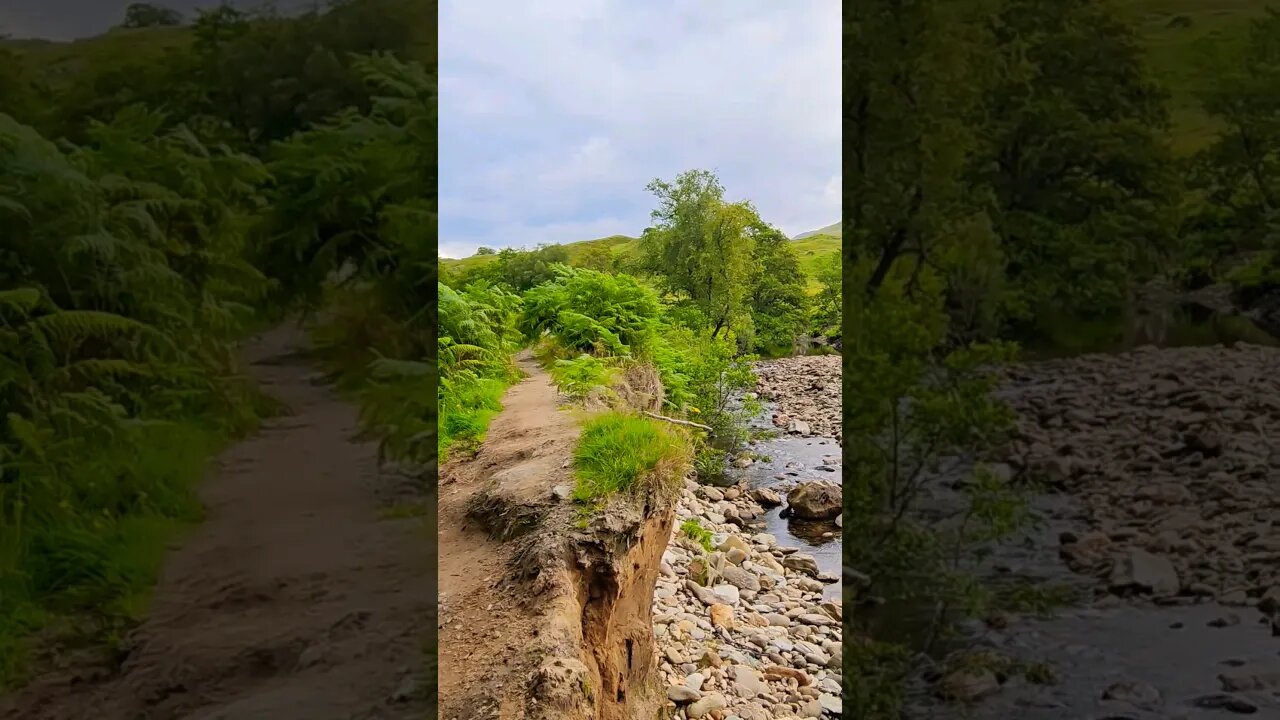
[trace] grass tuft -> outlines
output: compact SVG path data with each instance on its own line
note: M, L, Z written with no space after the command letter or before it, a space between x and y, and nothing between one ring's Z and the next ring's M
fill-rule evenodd
M577 481L573 494L575 500L582 503L593 503L614 493L631 491L647 478L675 474L663 472L663 466L674 466L685 461L689 450L684 438L675 431L641 416L623 412L605 412L586 422L574 456Z

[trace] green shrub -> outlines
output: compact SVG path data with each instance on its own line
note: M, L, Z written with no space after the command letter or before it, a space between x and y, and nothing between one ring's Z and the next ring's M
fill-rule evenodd
M708 529L703 527L697 518L688 518L681 525L680 530L687 537L695 541L707 552L711 552L713 548L712 543L712 532Z
M564 392L574 398L582 398L599 388L608 388L616 376L616 368L612 367L606 360L585 354L583 354L571 360L558 360L551 366L550 374L554 383Z
M673 479L680 474L680 465L686 461L687 445L679 432L654 421L634 414L612 411L594 417L585 424L573 458L577 479L573 495L578 502L591 503L614 493L633 491L647 479L660 480Z
M662 307L655 292L630 275L620 274L615 275L584 269L563 266L558 269L557 279L534 288L525 294L520 327L529 339L539 339L545 334L551 334L565 347L584 352L606 353L623 356L644 351L651 338Z

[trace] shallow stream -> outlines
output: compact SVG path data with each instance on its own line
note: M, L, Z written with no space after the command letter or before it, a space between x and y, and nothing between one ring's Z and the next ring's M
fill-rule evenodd
M749 450L757 456L756 461L744 468L730 467L727 472L731 481L745 480L748 487L774 488L784 500L788 489L799 481L824 480L839 484L841 480L841 448L834 438L789 436L771 424L770 418L774 410L773 405L766 405L764 412L750 423L752 430L777 432L775 436L754 441ZM841 529L833 522L807 521L780 517L785 505L767 510L762 531L777 536L780 545L798 547L814 556L821 571L837 576L841 575ZM826 586L824 597L835 600L841 599L841 583Z

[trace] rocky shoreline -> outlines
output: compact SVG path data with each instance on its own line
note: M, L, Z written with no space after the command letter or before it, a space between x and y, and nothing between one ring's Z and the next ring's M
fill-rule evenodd
M840 578L820 572L813 557L792 547L781 547L773 535L752 532L744 526L766 512L756 497L777 505L773 491L735 486L723 489L685 481L671 538L663 557L654 595L654 628L659 656L659 674L674 717L719 720L757 720L841 717L841 603L823 598L823 589ZM700 540L684 529L694 525L707 532Z
M841 401L841 357L837 355L812 355L780 358L757 363L754 369L758 379L757 392L760 397L777 405L777 410L771 417L775 426L795 435L831 437L841 441L842 406Z
M1280 595L1280 493L1280 349L1240 344L1233 348L1142 349L1118 355L1095 355L1010 368L1006 396L1019 417L1015 441L1006 449L1005 459L1013 471L1040 479L1081 501L1089 527L1060 536L1062 558L1073 571L1098 578L1102 592L1147 594L1168 602L1193 602L1198 598L1213 598L1231 605L1258 605L1270 593Z
M1018 544L996 552L994 567L1040 577L1069 577L1087 590L1081 605L1056 609L1050 617L1002 616L973 631L978 647L1049 667L1055 680L1042 686L983 670L963 695L976 705L946 709L931 704L920 717L1004 718L1013 712L1030 719L1071 717L1194 718L1274 712L1280 707L1280 666L1275 661L1274 637L1280 634L1280 354L1280 349L1240 343L1230 347L1141 348L1120 354L1097 354L1004 367L1000 395L1018 415L1014 439L987 460L1014 483L1034 479L1050 489L1037 497L1049 526Z

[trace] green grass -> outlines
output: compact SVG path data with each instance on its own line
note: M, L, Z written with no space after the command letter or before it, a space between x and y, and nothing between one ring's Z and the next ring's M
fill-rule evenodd
M840 235L820 234L798 239L792 241L792 247L796 254L800 269L807 279L807 290L811 295L821 291L821 285L818 280L820 266L824 258L834 253L840 252L842 240Z
M181 531L201 518L201 507L194 491L206 470L208 459L230 439L228 433L191 420L146 428L146 442L123 442L97 456L82 458L62 480L61 500L43 499L52 507L36 507L34 496L26 525L8 524L0 534L0 686L10 687L22 680L27 670L27 637L55 625L79 628L69 641L113 641L144 614L168 547Z
M439 410L439 459L442 463L451 455L459 451L470 453L475 451L482 442L490 422L503 408L501 400L510 384L505 379L482 378L477 381L459 384L446 404L442 404Z
M605 412L585 422L573 460L577 478L572 498L581 503L594 503L615 493L631 491L648 478L664 474L664 466L674 466L684 460L688 452L684 439L674 431L656 421L634 414L622 412Z
M709 529L703 527L697 518L688 518L681 524L680 529L682 534L698 543L706 552L711 552L713 548L711 543L712 533Z
M1262 16L1268 3L1257 0L1116 0L1116 5L1135 28L1148 51L1148 64L1154 78L1170 92L1170 108L1172 119L1171 141L1176 151L1185 155L1211 143L1220 128L1201 109L1196 98L1198 89L1214 79L1206 75L1201 53L1217 48L1228 48L1241 44L1246 38L1250 19ZM1186 18L1190 23L1175 22L1176 18Z

